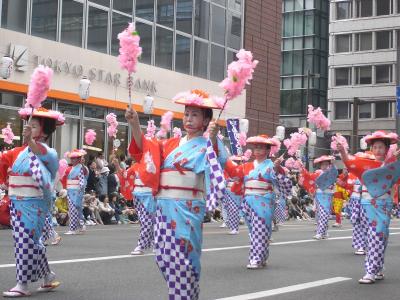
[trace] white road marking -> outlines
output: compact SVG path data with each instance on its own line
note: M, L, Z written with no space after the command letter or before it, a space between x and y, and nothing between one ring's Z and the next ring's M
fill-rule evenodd
M275 289L246 294L231 297L216 299L217 300L247 300L258 299L292 292L307 289L323 286L337 283L345 281L351 280L351 278L343 277L334 277L332 278L299 284L289 286Z
M123 255L109 256L88 258L74 259L63 260L53 261L49 261L49 265L56 264L63 264L81 262L85 262L102 261L118 259L131 258L145 257L150 256L154 256L154 252L142 255L137 256L127 255ZM351 239L353 236L345 236L341 237L332 237L326 240L319 241L312 239L303 240L299 240L280 242L275 242L271 243L271 246L287 245L317 242L328 242L334 240L342 240ZM207 248L202 250L202 252L212 252L234 250L241 249L245 249L251 247L248 245L241 246L236 246L216 248ZM0 268L6 268L15 267L15 264L1 264ZM394 233L390 233L390 235L400 235L400 232L396 232Z

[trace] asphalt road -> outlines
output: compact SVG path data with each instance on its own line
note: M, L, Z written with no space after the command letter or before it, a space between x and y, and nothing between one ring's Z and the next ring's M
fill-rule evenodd
M312 240L315 226L312 222L292 221L282 226L279 232L274 232L268 267L261 270L247 270L248 240L247 230L243 225L239 235L233 236L227 235L227 229L219 228L219 224L206 224L204 228L204 251L202 258L201 299L222 299L237 296L231 300L254 299L297 299L333 300L344 299L400 299L400 221L392 220L390 241L386 256L385 280L368 286L358 284L357 280L363 275L363 257L353 255L351 244L351 228L347 221L342 229L330 229L330 240L318 241ZM136 244L139 229L138 225L90 226L86 234L78 236L64 236L60 246L48 246L48 257L53 270L62 284L56 291L45 294L33 293L31 298L44 299L167 299L166 285L154 262L154 257L151 251L140 257L133 257L129 254ZM7 230L0 230L0 289L5 290L15 286L15 273L11 232ZM36 283L31 286L31 292L40 284ZM66 228L57 228L61 234Z

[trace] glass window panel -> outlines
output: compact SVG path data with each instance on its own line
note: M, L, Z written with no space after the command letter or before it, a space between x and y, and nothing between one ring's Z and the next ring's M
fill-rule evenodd
M303 35L304 29L304 24L303 19L304 15L303 12L296 12L294 15L294 34L295 36L299 36Z
M356 37L356 51L364 51L371 50L372 48L372 32L364 32L366 33L362 33L356 34L355 39Z
M68 103L59 101L57 101L57 110L64 114L69 115L79 116L79 105L75 104Z
M230 47L236 49L240 49L241 45L241 21L240 16L229 13L228 16L228 32L227 41L228 47Z
M285 12L289 12L294 10L294 0L285 0L283 1L284 3L284 10Z
M299 38L293 38L293 49L302 49L303 47L303 38L301 37Z
M127 121L125 117L125 111L123 110L116 110L112 109L107 112L111 113L110 112L114 113L117 117L117 121L119 122L126 123Z
M136 0L136 7L135 14L136 12L136 17L142 18L147 20L152 21L154 20L154 0Z
M0 92L0 104L3 105L17 107L21 108L24 101L24 97L23 95L15 94L10 93Z
M206 39L208 39L209 35L210 10L210 5L209 3L204 1L205 0L195 0L195 23L194 34L199 37Z
M80 47L82 46L82 39L83 17L83 4L76 2L72 0L63 0L62 5L61 35L61 42L69 44Z
M373 15L373 0L356 0L356 16L359 17L369 17Z
M314 0L305 0L305 9L313 9L314 7ZM319 2L319 0L316 1Z
M105 53L107 53L107 34L108 16L108 12L104 10L99 9L92 6L89 6L88 28L87 47L89 49Z
M8 29L25 33L26 31L27 4L28 0L3 0L1 8L1 27Z
M156 43L155 64L156 66L168 69L172 69L172 62L173 40L173 32L169 30L159 27L156 28L157 31L156 34Z
M370 66L365 66L363 67L357 67L355 68L356 72L356 84L371 84L372 82L372 67Z
M392 48L392 31L380 31L376 32L376 48L377 50L384 49L388 49Z
M376 81L377 84L384 83L391 83L392 81L391 70L392 72L392 65L377 65L376 67L375 65Z
M22 144L22 129L23 129L21 120L17 110L14 110L4 108L0 109L0 128L6 128L9 122L10 126L14 134L14 136L13 143L10 145L4 142L4 138L1 133L1 130L0 133L0 151L4 151L6 149L11 149L12 147L19 146Z
M349 112L350 105L349 107L349 102L345 101L340 101L342 102L335 102L335 119L339 120L342 119L349 119L350 115L350 110Z
M114 154L118 157L122 154L127 155L126 151L128 148L128 126L122 125L120 125L116 128L118 129L117 136L116 138L120 141L121 145L116 149L114 149ZM112 138L108 138L108 151L109 157L112 153L113 148L113 140Z
M314 48L314 37L305 37L304 40L304 48Z
M379 0L376 2L377 10L377 15L389 15L391 12L391 0Z
M212 2L223 6L226 6L226 0L212 0Z
M152 26L147 24L136 21L136 29L140 37L140 45L142 48L142 53L140 59L139 57L140 62L148 64L151 64L152 44L152 35L153 33Z
M207 62L208 54L208 43L200 42L202 41L195 40L194 47L194 59L193 72L195 76L201 77L203 78L207 78L208 68L208 60Z
M337 20L348 19L352 17L351 8L351 1L345 1L341 2L336 2L336 18Z
M282 115L303 114L305 105L303 105L303 94L301 90L293 90L289 91L281 91L281 99L280 104L281 102L281 113Z
M397 0L397 13L400 14L400 0Z
M104 119L106 109L102 107L96 106L85 105L84 108L85 111L84 116L89 118Z
M387 118L391 117L391 103L389 102L378 102L380 103L375 103L375 118Z
M111 54L114 55L118 55L119 53L119 45L118 34L126 28L127 28L130 22L132 22L132 18L127 16L116 13L113 13L112 22L112 35L111 50Z
M67 117L63 126L57 126L56 131L55 148L59 156L60 157L64 157L65 152L70 151L73 149L79 149L80 127L80 120ZM97 132L96 140L100 134L101 133Z
M32 22L31 31L32 35L52 40L56 40L57 24L57 19L58 1L50 0L33 0L32 5Z
M189 74L190 72L190 49L191 39L187 37L176 34L176 51L175 66L175 70L179 72Z
M223 45L225 44L225 9L222 8L218 6L212 5L212 41Z
M171 28L173 27L174 15L174 1L172 0L158 0L157 3L157 23Z
M282 57L283 62L282 63L282 75L292 75L293 73L293 53L291 52L283 52Z
M41 106L47 109L53 109L53 100L48 98L44 101L43 101Z
M128 14L132 14L133 6L133 0L114 0L113 3L113 8L120 11Z
M303 74L303 52L301 51L293 51L293 75L299 75Z
M242 0L228 0L228 5L229 9L235 10L240 12L241 10L242 4Z
M336 44L336 51L337 53L346 52L350 52L351 50L351 36L350 34L346 34L344 35L337 35L335 36Z
M359 117L360 119L367 118L367 119L371 118L371 103L364 103L359 105Z
M283 39L283 50L292 50L293 48L293 40L289 38L290 39Z
M191 0L177 0L176 24L176 29L190 34L192 33L192 21L193 1Z
M86 133L88 129L93 129L96 133L96 139L91 146L85 144L84 138L82 142L83 146L83 147L87 152L87 157L97 157L98 152L104 152L105 140L105 133L106 135L105 127L105 123L101 122L88 120L84 120L83 123L83 130L84 134Z
M283 78L282 84L282 88L285 89L291 89L292 87L292 78Z
M335 86L351 85L351 68L336 68L335 71Z
M216 81L221 81L224 79L225 67L225 49L226 48L215 45L211 45L211 53L210 74L210 79Z
M109 7L110 5L110 0L89 0L90 2L98 4L104 6ZM121 0L116 0L119 1Z
M232 61L236 60L236 54L238 53L228 50L227 53L227 67Z
M294 9L297 10L302 10L303 8L303 0L294 0Z
M314 34L314 12L312 11L308 11L306 12L305 13L305 18L304 33L305 35L309 35Z
M283 32L283 36L285 37L289 37L294 35L293 27L294 15L293 13L286 13L288 14L284 14L283 26L284 26Z
M293 87L294 89L298 89L302 88L302 78L300 77L294 77L293 80Z

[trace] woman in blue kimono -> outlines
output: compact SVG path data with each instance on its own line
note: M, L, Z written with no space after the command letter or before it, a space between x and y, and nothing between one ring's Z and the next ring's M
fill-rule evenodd
M382 170L379 175L383 178L375 177L372 182L365 183L365 171L370 172L389 163L390 159L397 160L400 152L396 152L391 158L387 157L390 145L398 142L398 138L397 134L381 131L377 131L365 137L365 141L371 148L371 153L374 159L366 159L359 156L350 157L342 146L338 148L343 161L349 170L358 177L363 184L361 191L361 205L359 215L360 221L368 226L366 241L365 274L358 282L362 284L371 284L378 280L384 279L383 268L385 251L387 246L389 235L389 228L393 203L390 189L396 182L393 172L398 172L398 167L392 165L393 171L388 167L385 174ZM376 190L380 190L380 196L371 196Z
M17 285L11 289L3 293L3 297L22 297L30 295L28 283L44 279L43 283L37 291L49 291L59 286L60 282L56 281L54 273L50 271L46 255L46 249L40 239L53 197L54 182L58 168L58 161L57 152L44 143L54 131L57 125L61 125L65 122L62 114L42 108L34 110L32 117L23 128L24 146L0 153L0 185L8 181L8 191L11 201L11 220L15 244L16 274ZM20 115L26 119L30 116Z
M268 158L271 147L275 145L274 140L265 135L259 135L248 139L246 144L251 144L254 148L253 153L255 160L239 166L229 159L225 169L230 176L239 178L244 181L244 197L242 207L244 217L249 229L251 243L250 248L248 269L257 269L265 267L269 256L269 242L272 230L272 221L275 203L274 187L280 190L283 194L288 195L292 189L291 181L287 179L281 166L282 158L277 158L274 163Z
M144 154L145 171L140 174L142 182L147 186L157 189L156 200L155 248L156 262L167 283L169 299L188 299L195 300L199 298L199 285L201 268L200 261L202 246L202 224L206 208L206 197L214 187L207 152L214 149L222 161L227 158L227 154L222 142L217 139L217 127L212 121L212 109L218 109L218 107L210 97L204 91L195 90L180 94L174 99L175 103L186 105L182 124L187 134L183 139L178 137L158 142L145 139L141 132L137 113L130 108L126 113L126 117L133 130L133 136L131 148L135 148L133 152ZM204 131L209 128L209 140L203 137Z
M333 156L324 155L314 160L315 165L319 166L319 170L313 173L309 173L306 169L302 170L303 181L314 182L311 184L316 185L315 199L318 212L315 214L318 215L316 235L313 238L317 240L326 239L328 238L328 224L331 213L332 202L334 191L334 185L338 176L338 172L336 168L332 163L335 159Z
M89 172L87 168L83 163L83 159L86 154L86 151L81 149L74 149L74 150L66 154L70 161L72 165L68 167L65 173L64 177L66 177L66 185L68 201L69 230L63 234L69 235L73 235L78 234L85 230L83 219L83 206L82 202L86 187Z

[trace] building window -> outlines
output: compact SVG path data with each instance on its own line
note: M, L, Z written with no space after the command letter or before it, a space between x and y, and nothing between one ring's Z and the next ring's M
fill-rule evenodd
M154 19L154 0L136 0L136 8L135 13L136 17L137 17L151 21L155 20Z
M339 2L336 2L336 19L339 20L346 19L350 19L352 16L351 1L343 1Z
M335 86L344 86L351 85L351 68L349 67L345 68L336 68L335 71Z
M123 12L127 14L132 15L133 5L133 1L131 0L120 0L116 1L113 1L113 9L118 11Z
M77 149L81 146L79 145L80 133L80 120L76 118L72 118L66 117L65 122L63 126L57 126L56 130L55 147L56 150L60 156L60 157L64 157L65 152L70 151L73 149ZM97 142L97 137L101 134L97 133L96 140Z
M176 34L176 51L175 66L175 70L179 72L189 74L190 72L190 50L191 38Z
M361 67L355 67L356 81L356 83L357 85L370 84L372 83L372 67L370 66L363 66Z
M31 34L36 36L51 40L56 40L57 26L57 21L58 1L40 0L33 0L32 5L32 17Z
M195 23L194 34L199 37L201 38L208 39L209 35L210 12L210 5L209 3L204 1L205 0L195 0Z
M351 34L346 34L342 35L337 35L335 36L336 44L336 52L338 53L347 52L351 52L352 37Z
M11 127L14 134L14 137L12 145L6 144L3 137L0 131L0 151L5 151L3 150L8 149L16 146L20 146L22 143L22 127L23 123L21 120L17 110L5 108L1 107L0 112L0 128L5 128L10 122L10 127ZM0 92L0 99L2 95Z
M90 0L91 2L104 6L108 8L110 7L110 0Z
M359 33L355 35L355 51L363 51L372 50L372 32L366 32L364 33Z
M362 119L370 119L372 114L371 113L371 107L372 107L371 103L363 103L365 104L360 104L358 108L359 110L359 118Z
M393 47L392 38L392 31L379 31L377 32L376 33L376 48L377 50L384 49L390 49Z
M208 60L207 62L208 54L208 44L198 40L195 40L194 47L194 55L193 72L195 76L201 77L203 78L207 78L208 70Z
M383 102L375 103L375 118L379 119L380 118L391 118L392 116L392 103L390 102L385 102L381 101Z
M221 81L224 79L225 71L225 49L222 47L215 45L211 45L211 52L210 73L210 79L216 81Z
M87 49L94 50L100 52L107 53L107 42L108 14L107 10L103 10L89 5L88 23L87 44Z
M91 146L87 145L83 145L83 150L84 148L87 152L88 161L92 160L101 152L105 153L105 124L106 123L97 121L91 120L84 120L83 123L83 130L84 134L86 133L88 129L92 129L95 130L96 134L96 139L94 142ZM111 153L112 148L107 152Z
M228 47L235 49L240 49L241 45L241 20L240 16L237 16L229 12L228 17L228 25L227 23L228 28L227 43Z
M174 1L172 0L158 0L157 3L157 23L164 26L172 28L173 27L174 19Z
M339 102L335 102L335 119L337 120L341 120L350 119L351 117L351 103L346 101L341 101Z
M377 84L386 83L391 83L392 81L392 65L376 65L375 68L376 78L376 82Z
M136 29L138 33L140 36L140 45L142 48L142 53L140 59L139 59L141 63L151 64L152 46L152 40L153 30L152 25L150 25L137 21L136 22Z
M383 15L389 15L391 14L392 0L377 0L376 3L377 14L378 16Z
M176 29L183 32L190 34L192 34L192 13L193 9L192 2L191 0L177 0L176 22Z
M212 32L211 40L222 45L225 45L225 22L226 20L225 9L215 5L211 5L212 21L212 28L211 32Z
M22 107L23 101L24 101L24 97L23 96L19 94L15 94L9 93L0 92L0 105L2 105L14 107L18 107L18 108Z
M28 0L3 0L1 8L1 27L12 30L25 33L26 31L27 6Z
M82 46L82 39L83 17L83 4L72 0L62 0L62 5L61 34L60 41L69 44L80 47Z
M358 18L365 17L369 17L373 15L373 0L356 0L356 17L360 17Z
M114 12L112 15L112 29L111 50L111 54L117 56L119 53L119 45L118 34L124 30L128 25L128 23L132 22L132 18L124 15L120 14Z
M84 108L84 115L86 118L90 118L99 119L103 120L105 116L105 108L98 106L94 106L86 105Z
M155 64L156 66L168 69L172 69L172 64L173 42L173 31L168 30L157 26L156 31L156 43Z

